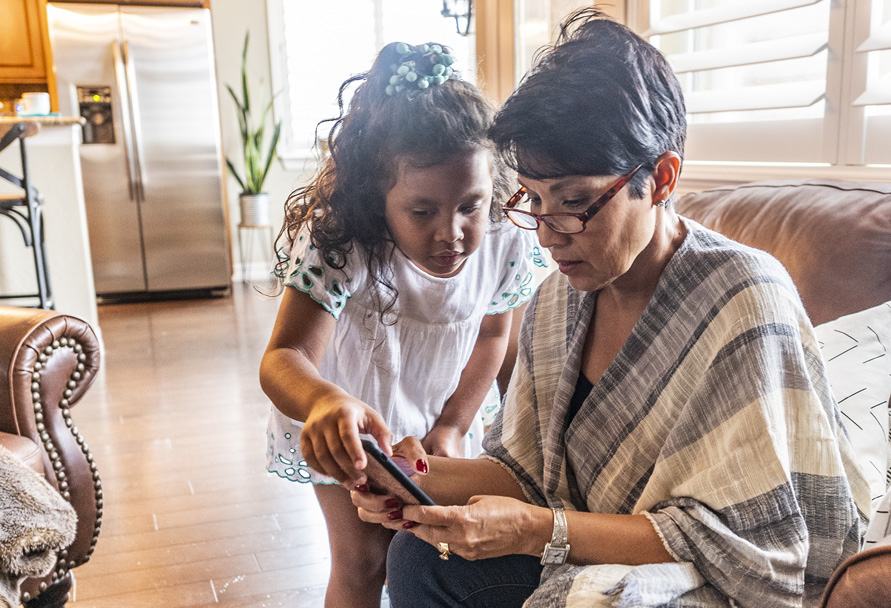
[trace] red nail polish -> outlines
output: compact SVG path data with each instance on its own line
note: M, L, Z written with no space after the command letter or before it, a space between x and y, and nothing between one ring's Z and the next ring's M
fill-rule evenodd
M387 515L390 520L394 520L401 519L402 517L402 509L394 511L388 513Z
M392 509L399 508L400 504L399 500L395 498L389 498L385 503L385 507Z
M403 529L408 529L412 528L416 525L414 522L408 521L403 524Z
M426 463L421 459L419 459L416 463L416 468L419 472L423 474L427 474L428 471L428 467Z
M361 493L365 493L369 492L369 488L367 484L363 484L355 486L356 491L357 491Z

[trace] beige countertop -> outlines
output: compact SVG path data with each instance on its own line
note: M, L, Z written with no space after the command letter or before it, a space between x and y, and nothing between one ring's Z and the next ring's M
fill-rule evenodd
M81 124L85 124L85 118L78 116L28 116L6 115L0 115L0 125L8 125L20 123L36 123L42 126L64 126Z

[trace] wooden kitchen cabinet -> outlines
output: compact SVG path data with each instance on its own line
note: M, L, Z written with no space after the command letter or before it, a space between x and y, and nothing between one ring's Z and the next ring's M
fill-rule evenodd
M88 3L93 4L97 3L106 4L115 4L127 6L173 6L199 8L209 8L209 4L210 0L48 0L57 3Z
M127 4L136 5L134 4L164 6L183 6L188 7L203 8L207 7L208 3L206 0L128 0Z
M0 5L0 83L34 83L45 84L49 73L47 60L49 52L45 0L1 0Z

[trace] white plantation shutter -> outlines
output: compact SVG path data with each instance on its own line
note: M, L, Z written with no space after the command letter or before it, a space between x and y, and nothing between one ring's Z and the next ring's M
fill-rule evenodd
M316 126L321 120L338 116L336 98L339 85L352 75L368 70L379 50L392 41L402 41L414 44L430 41L440 42L450 47L456 56L456 67L464 79L475 83L475 36L458 36L454 20L441 17L442 1L437 0L267 0L270 37L270 57L274 89L279 92L276 101L276 114L283 122L280 156L298 159L311 157ZM326 123L317 134L322 140L327 137L331 125Z
M838 119L836 105L826 103L828 93L841 75L831 70L829 49L835 41L830 24L832 0L650 0L650 27L643 35L665 54L676 73L684 90L689 122L687 156L688 160L778 162L832 162L836 153L836 131L830 127Z
M868 27L863 28L866 32L866 39L855 48L854 67L863 76L858 79L859 89L855 86L855 98L853 104L857 110L856 117L863 123L863 140L857 151L862 153L860 160L865 163L891 164L891 89L891 0L861 0L857 6L857 10L868 15Z

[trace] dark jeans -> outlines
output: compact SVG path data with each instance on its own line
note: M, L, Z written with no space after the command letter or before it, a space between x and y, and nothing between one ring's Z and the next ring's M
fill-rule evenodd
M470 562L453 554L448 561L440 559L437 548L403 531L396 534L389 547L387 566L387 583L391 608L447 607L519 608L538 586L542 568L537 557L525 555L513 555Z

